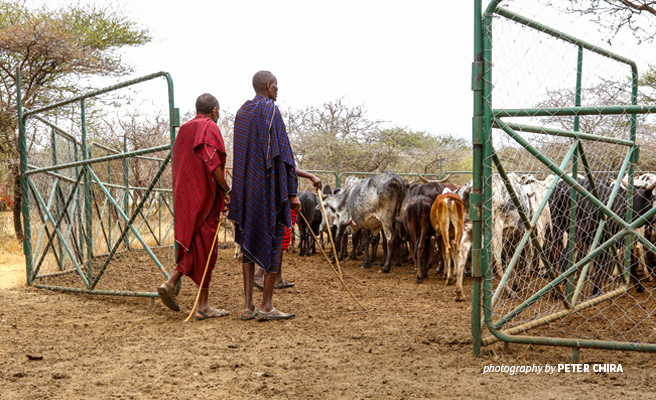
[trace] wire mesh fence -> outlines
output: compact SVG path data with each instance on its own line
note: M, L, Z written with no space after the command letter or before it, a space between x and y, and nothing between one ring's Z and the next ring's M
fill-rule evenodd
M170 145L176 124L170 80L167 74L159 73L130 82L38 110L28 111L21 127L21 138L29 149L23 162L22 187L25 202L26 252L28 283L38 287L105 294L157 296L154 289L174 266L173 206ZM161 85L161 75L169 81L169 101L154 101L142 112L136 111L131 94L132 85L140 84L141 90L148 92ZM152 118L147 115L165 115L169 116Z
M654 199L651 175L642 173L640 160L645 157L640 139L652 136L654 119L650 105L638 107L638 72L636 62L593 43L599 36L592 24L588 31L576 29L587 41L566 34L567 28L588 26L581 16L560 13L557 7L534 2L516 1L488 16L482 29L486 45L482 89L491 134L484 142L484 213L482 242L487 269L484 279L484 308L490 330L509 335L526 335L530 338L573 339L569 341L543 340L534 343L562 344L577 347L577 341L594 340L585 347L613 347L607 342L628 343L625 349L635 349L645 344L656 344L656 324L653 317L656 301L652 276ZM497 338L490 335L483 339L484 344L495 342Z

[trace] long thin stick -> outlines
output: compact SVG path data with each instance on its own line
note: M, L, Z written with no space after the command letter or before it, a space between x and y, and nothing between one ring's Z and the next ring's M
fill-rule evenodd
M321 246L319 247L326 260L337 277L340 281L344 289L346 289L356 302L367 312L368 312L367 308L360 302L346 285L342 277L338 273L334 266L330 261L327 255ZM318 239L312 230L310 225L305 217L302 212L299 211L299 213L307 225L308 229L312 235L315 241L315 243L319 243Z
M316 188L317 195L319 199L323 215L329 238L330 238L331 244L339 275L340 279L343 279L343 277L338 257L336 251L330 227L328 225L327 215L324 206L322 197L322 193Z
M200 283L198 292L193 308L188 316L185 320L187 323L195 312L199 301L200 296L210 261L217 239L222 220L222 218L219 218L219 223L216 230L210 251L207 260L204 272Z

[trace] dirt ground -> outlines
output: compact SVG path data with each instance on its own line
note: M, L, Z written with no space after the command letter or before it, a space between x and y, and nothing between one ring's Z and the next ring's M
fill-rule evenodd
M434 270L423 284L417 285L409 265L393 268L390 274L380 274L376 268L364 269L352 260L341 264L348 287L370 311L364 313L353 299L344 291L319 253L309 258L287 253L284 263L284 277L297 283L295 287L274 292L274 306L297 315L294 320L266 322L238 320L243 301L240 263L232 258L232 249L220 250L210 295L212 305L232 311L229 317L204 321L183 322L197 294L192 282L185 278L178 300L183 309L179 314L166 309L158 300L80 295L27 288L0 289L0 399L248 399L423 399L452 398L566 399L655 398L656 358L651 354L642 353L581 350L581 362L622 364L623 373L567 373L516 375L505 373L483 374L483 366L560 364L571 362L571 349L497 344L484 348L482 357L474 358L469 334L471 281L466 279L467 302L454 303L454 288L435 278Z

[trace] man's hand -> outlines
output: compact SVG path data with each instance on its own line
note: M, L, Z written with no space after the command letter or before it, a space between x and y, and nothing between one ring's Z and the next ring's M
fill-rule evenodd
M322 190L322 183L321 179L314 175L313 174L310 178L315 189L320 190Z
M224 207L227 211L229 209L230 201L231 203L231 198L229 193L224 193Z
M289 196L290 204L291 209L298 213L300 210L301 205L299 200L297 196Z

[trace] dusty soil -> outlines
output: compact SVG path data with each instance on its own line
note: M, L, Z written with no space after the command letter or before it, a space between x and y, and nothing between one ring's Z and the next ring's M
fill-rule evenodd
M178 300L183 309L179 314L166 309L158 300L59 293L31 288L0 289L0 399L267 399L414 399L459 398L577 399L590 398L655 398L656 372L654 355L642 353L581 350L581 362L621 363L624 373L563 373L512 376L501 373L483 375L484 365L539 365L571 362L571 349L497 344L484 348L482 357L474 358L469 334L470 304L453 302L454 290L431 272L428 280L417 286L409 266L393 267L391 274L379 274L376 268L363 270L357 262L345 261L342 266L347 284L369 311L365 313L342 288L320 255L301 258L296 254L285 255L284 277L297 282L294 288L275 292L273 305L298 316L290 321L259 322L238 320L243 300L240 263L232 258L232 248L221 250L210 293L212 305L232 311L230 317L184 323L197 291L186 277ZM467 278L465 290L471 300L471 282Z

